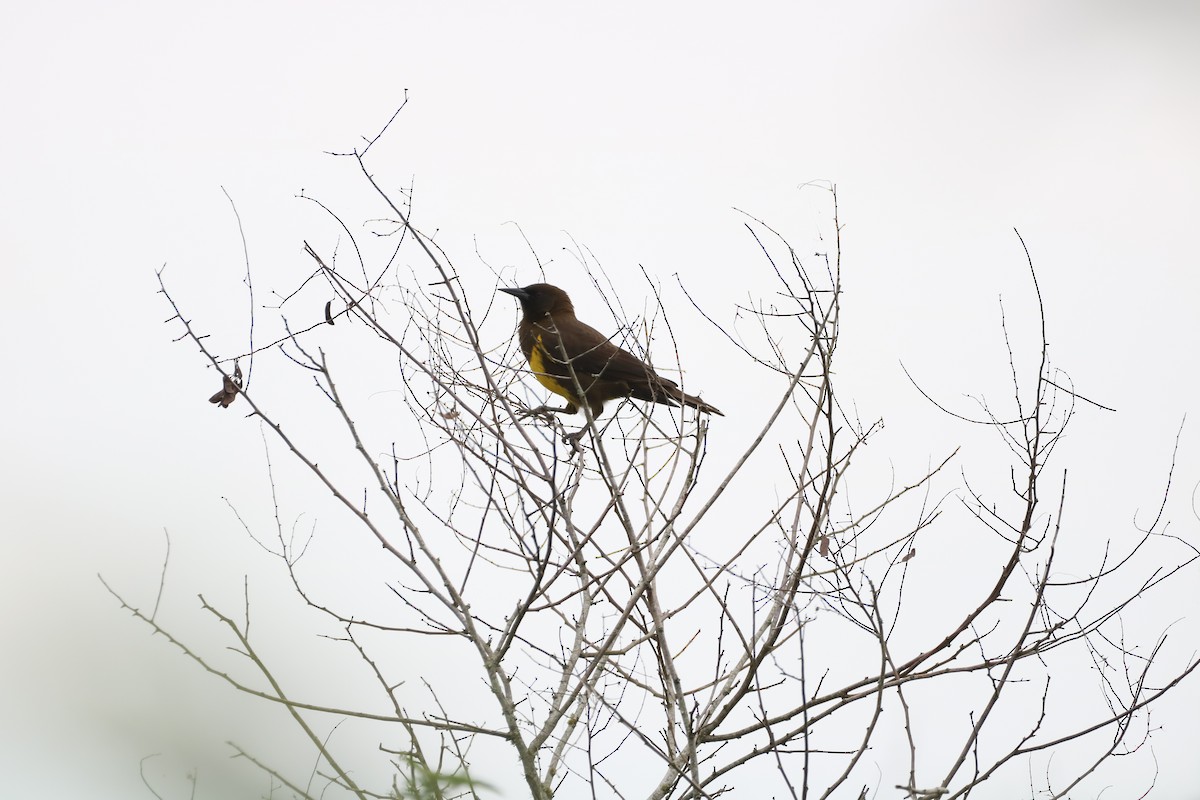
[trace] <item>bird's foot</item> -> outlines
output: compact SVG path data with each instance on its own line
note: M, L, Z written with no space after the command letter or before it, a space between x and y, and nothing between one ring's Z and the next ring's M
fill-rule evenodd
M578 453L581 452L580 440L587 431L588 429L586 426L573 433L563 435L563 442L570 445L574 453Z
M568 409L564 408L554 407L547 405L542 405L535 408L527 409L517 412L520 418L538 417L547 421L551 421L555 419L554 414L563 413L567 413Z

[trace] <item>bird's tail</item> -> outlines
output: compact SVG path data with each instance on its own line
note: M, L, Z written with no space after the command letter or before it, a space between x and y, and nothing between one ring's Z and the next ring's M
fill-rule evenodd
M677 407L683 405L692 407L702 412L724 416L723 412L695 396L687 394L675 382L657 375L651 375L645 384L630 386L630 395L637 399Z
M724 416L722 412L714 406L705 402L698 397L687 394L680 391L679 393L681 402L686 405L693 407L702 412Z

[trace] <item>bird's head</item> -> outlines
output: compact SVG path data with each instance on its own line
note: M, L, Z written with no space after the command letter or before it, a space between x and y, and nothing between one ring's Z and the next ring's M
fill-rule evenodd
M567 293L558 287L549 284L539 283L520 288L500 288L500 291L516 296L521 304L524 314L531 319L538 319L548 314L574 314L573 306Z

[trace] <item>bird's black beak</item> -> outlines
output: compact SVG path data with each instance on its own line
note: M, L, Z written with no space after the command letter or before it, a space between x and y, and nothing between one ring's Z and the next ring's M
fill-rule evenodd
M508 288L500 287L499 291L512 295L522 301L524 301L530 298L529 292L522 288Z

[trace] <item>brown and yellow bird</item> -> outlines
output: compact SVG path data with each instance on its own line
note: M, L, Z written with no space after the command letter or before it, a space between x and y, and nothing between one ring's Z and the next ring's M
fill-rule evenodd
M576 318L572 302L565 291L551 284L539 283L516 289L503 288L499 290L519 298L523 313L518 329L519 344L535 377L544 387L568 400L566 408L549 410L574 414L586 402L595 418L599 416L606 401L625 397L672 406L686 405L708 413L723 415L717 408L683 391L676 383L657 374L652 367L613 343L598 331Z

